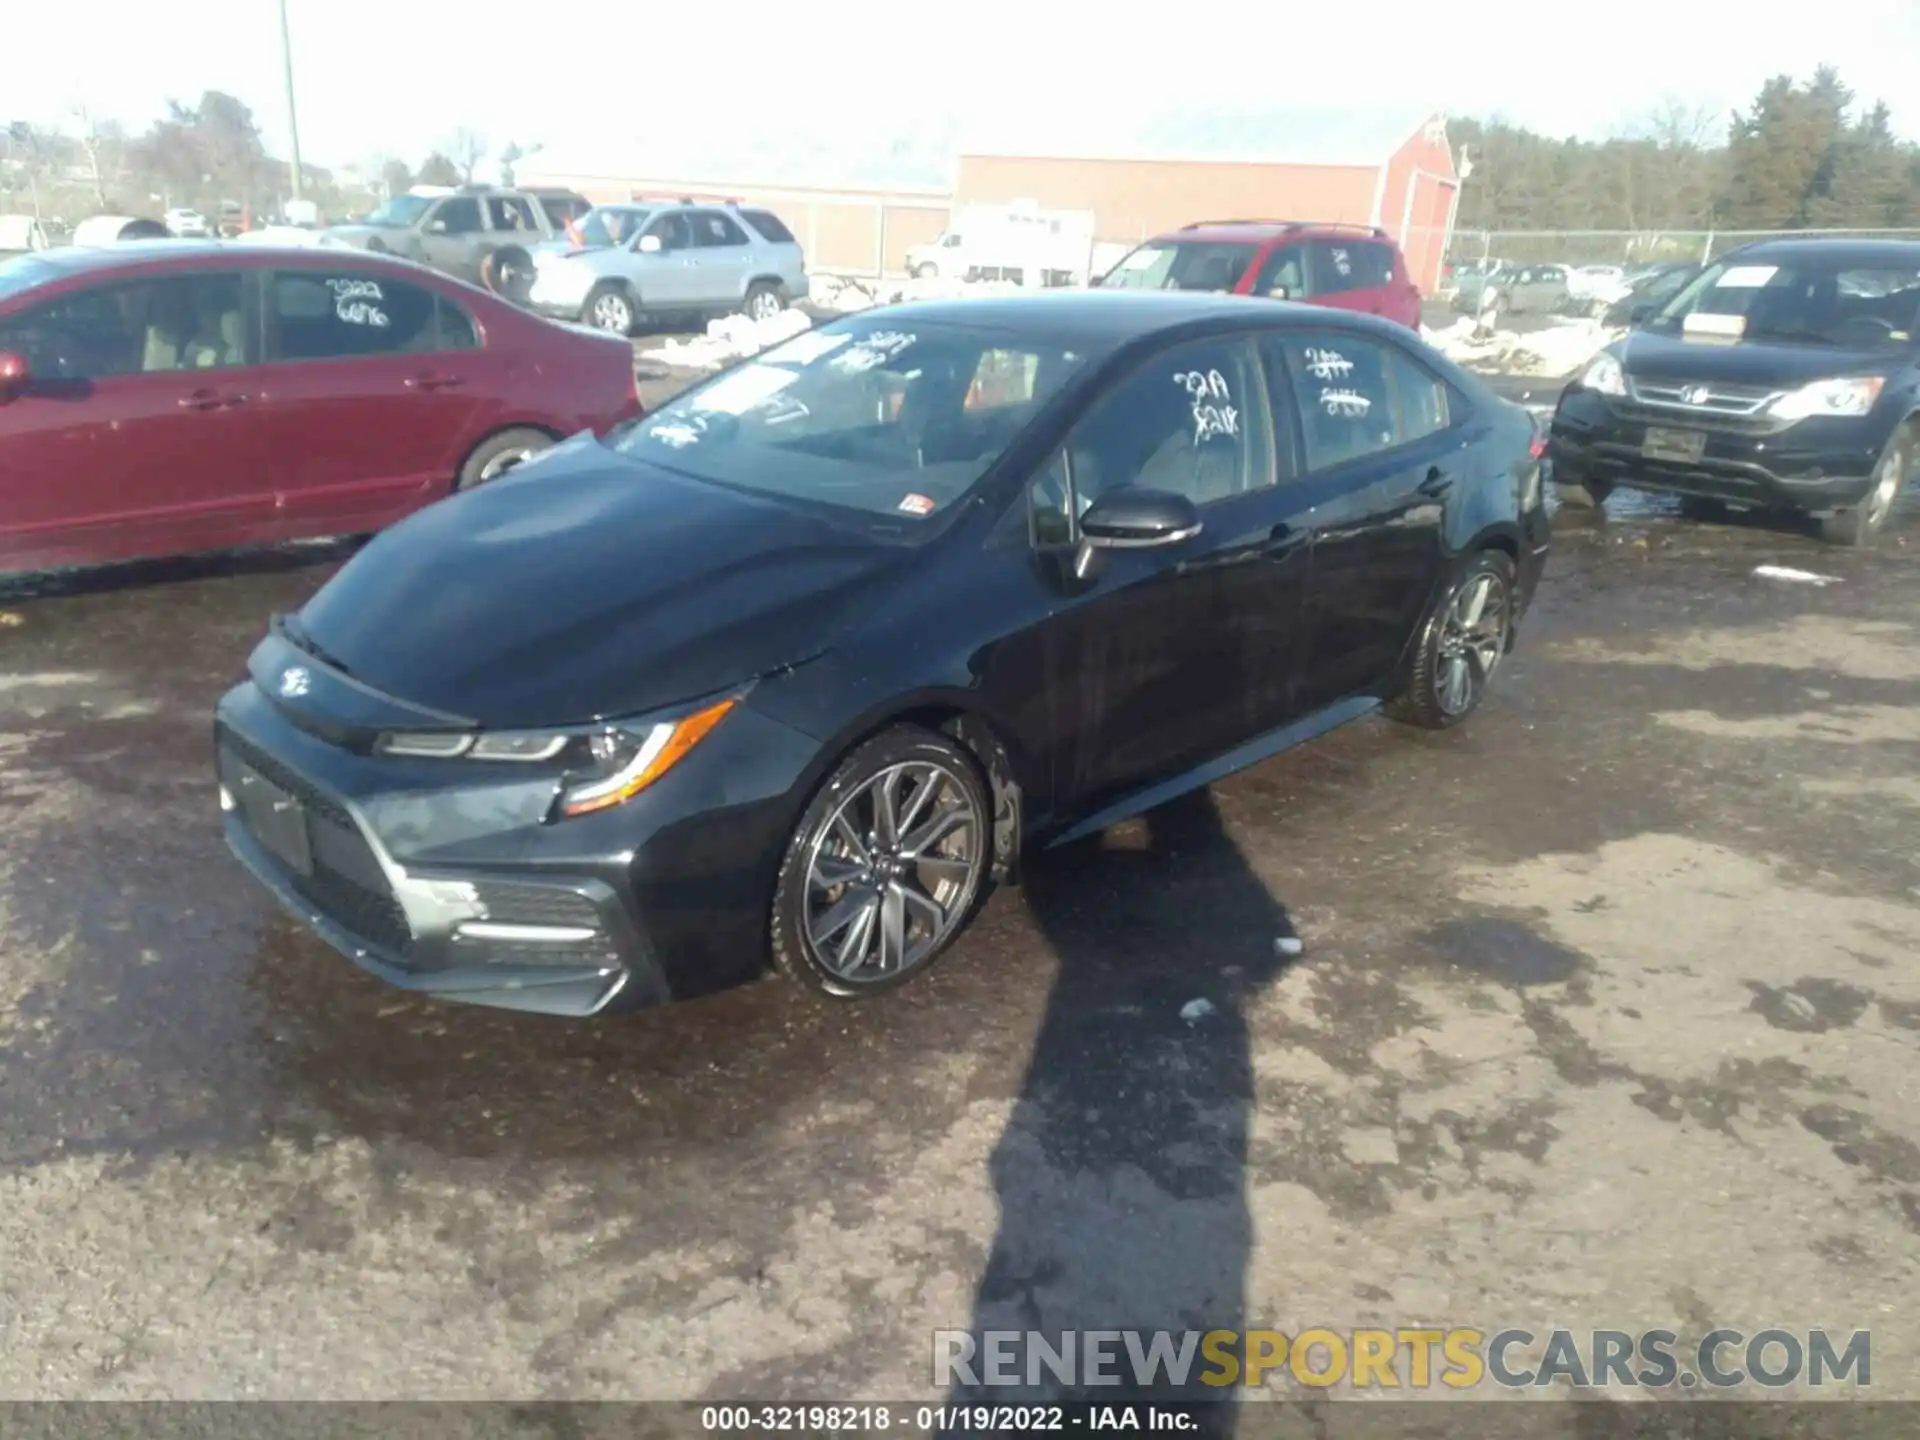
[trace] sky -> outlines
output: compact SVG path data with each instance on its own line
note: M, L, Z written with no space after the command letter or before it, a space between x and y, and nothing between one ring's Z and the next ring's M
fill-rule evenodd
M625 173L676 173L769 133L807 132L827 149L872 152L891 136L935 118L1004 120L1007 106L1043 135L1052 116L1121 117L1141 108L1264 109L1395 106L1509 120L1551 134L1606 138L1670 99L1723 112L1746 105L1766 77L1832 63L1861 98L1888 100L1899 133L1920 140L1920 0L1847 0L1819 24L1774 23L1760 10L1642 0L1559 6L1537 0L1313 5L1285 0L1214 0L1197 12L1148 4L1093 6L1070 0L984 0L916 5L897 0L570 1L537 7L504 0L458 7L421 0L285 0L292 32L301 148L307 162L337 167L392 153L414 163L462 126L558 156L632 156ZM0 120L71 126L76 104L140 130L174 100L225 89L252 107L273 153L285 155L288 130L276 0L99 0L85 7L10 4L3 31L9 63L1 69Z

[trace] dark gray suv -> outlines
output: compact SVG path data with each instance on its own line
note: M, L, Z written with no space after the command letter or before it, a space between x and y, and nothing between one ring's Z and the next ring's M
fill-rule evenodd
M425 187L389 199L358 223L330 227L323 232L323 242L398 255L514 298L523 299L533 277L532 247L562 235L571 213L586 206L583 198L552 191L535 192L472 184L450 190Z

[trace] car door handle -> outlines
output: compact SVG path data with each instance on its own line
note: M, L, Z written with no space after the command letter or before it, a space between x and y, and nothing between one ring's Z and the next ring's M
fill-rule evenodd
M243 395L224 395L214 391L204 389L195 391L177 401L179 408L198 411L210 411L223 408L230 408L245 403L247 397Z
M427 392L461 387L465 382L462 377L452 376L442 376L429 373L408 377L404 383L407 388Z
M1421 495L1436 498L1446 495L1453 486L1453 479L1437 465L1428 470L1424 479L1416 488Z

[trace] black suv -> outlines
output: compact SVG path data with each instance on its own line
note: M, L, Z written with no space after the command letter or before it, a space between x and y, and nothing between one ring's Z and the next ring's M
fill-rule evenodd
M1551 426L1550 452L1562 504L1595 507L1616 487L1672 492L1692 500L1787 510L1816 516L1825 539L1844 545L1866 545L1883 529L1920 456L1920 242L1788 238L1742 247L1712 264L1657 310L1638 312L1630 335L1599 353L1561 395Z

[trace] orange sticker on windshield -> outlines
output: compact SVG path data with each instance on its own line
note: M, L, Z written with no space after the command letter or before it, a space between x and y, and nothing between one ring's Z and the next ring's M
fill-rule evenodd
M922 516L932 513L936 507L936 501L929 497L916 493L908 493L899 503L897 508L902 512Z

